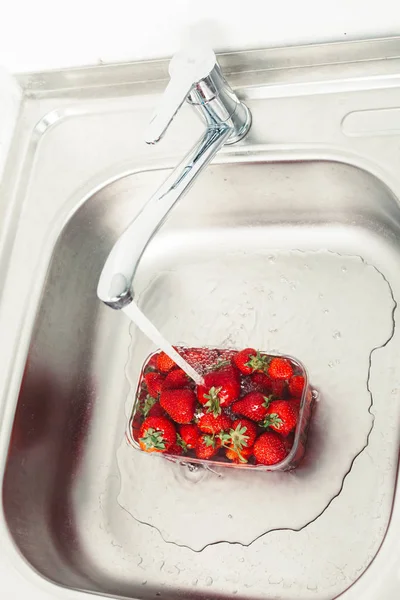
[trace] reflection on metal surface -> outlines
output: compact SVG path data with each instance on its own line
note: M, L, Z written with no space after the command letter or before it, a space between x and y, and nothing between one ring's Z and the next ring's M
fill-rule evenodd
M99 302L95 295L99 275L112 246L201 131L190 107L183 108L166 147L142 148L142 130L164 85L166 64L161 61L129 67L117 67L46 75L44 87L30 87L4 183L8 209L8 227L1 240L5 252L0 265L4 278L0 310L0 327L7 346L0 363L4 400L0 445L4 471L1 525L5 548L24 569L28 565L47 580L69 588L116 597L203 597L297 600L329 600L342 594L344 599L389 600L377 565L382 555L393 590L399 590L395 564L395 517L399 501L395 497L400 431L400 341L395 324L395 304L400 296L400 215L399 136L343 136L341 121L350 112L400 106L399 63L391 41L298 49L302 68L285 68L296 63L296 50L241 53L221 57L222 67L253 114L253 128L239 145L223 148L146 248L134 278L142 309L173 342L220 344L247 341L291 353L304 362L321 394L309 440L309 455L301 470L255 482L251 473L218 475L205 470L190 472L164 460L164 471L146 459L139 465L123 439L132 404L132 391L142 360L154 348L128 322ZM180 487L179 495L154 497L154 478ZM206 517L207 497L214 489L221 500L215 512ZM44 131L31 132L49 113L61 118ZM238 508L232 489L236 482L249 513ZM270 496L275 506L260 511ZM296 82L303 84L303 95L296 95ZM335 94L325 82L335 80ZM277 495L285 487L288 497Z

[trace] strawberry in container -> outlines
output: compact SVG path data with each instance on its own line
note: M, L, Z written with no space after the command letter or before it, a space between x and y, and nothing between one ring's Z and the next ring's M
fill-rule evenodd
M262 470L287 470L295 468L304 456L314 397L305 368L300 362L288 356L278 356L251 348L240 350L176 347L179 353L203 378L203 383L199 386L163 352L154 353L146 361L140 377L127 436L128 440L134 447L151 455L162 455L177 462Z

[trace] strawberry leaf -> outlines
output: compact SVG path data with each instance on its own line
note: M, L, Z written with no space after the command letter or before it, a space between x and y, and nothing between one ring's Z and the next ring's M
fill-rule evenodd
M160 450L164 450L166 446L165 445L162 432L158 431L152 428L148 428L144 435L140 440L146 448L147 450L156 449Z
M157 401L158 400L148 394L145 399L142 409L142 414L146 417L151 409Z
M279 430L282 425L282 420L277 413L271 413L271 414L267 416L262 425L265 427L268 427L272 425L277 428L278 428Z
M208 401L206 402L205 407L207 407L207 412L212 414L216 417L221 414L221 410L219 397L218 395L223 387L212 387L209 389L209 393L204 395L204 398L207 398Z

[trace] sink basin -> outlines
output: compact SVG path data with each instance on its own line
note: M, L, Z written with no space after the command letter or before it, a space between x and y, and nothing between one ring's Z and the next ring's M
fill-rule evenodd
M175 345L230 347L254 346L295 356L305 364L320 395L303 464L294 473L210 472L152 459L133 450L123 438L141 365L154 346L122 314L99 303L96 292L99 275L112 245L164 178L200 127L186 110L161 149L142 149L140 123L146 120L165 73L164 61L134 66L128 77L125 66L37 76L31 80L25 109L35 128L33 134L23 123L16 139L31 141L16 188L11 164L7 183L13 200L7 243L14 237L0 315L12 342L2 367L8 383L4 391L2 521L10 552L24 573L34 571L56 595L60 587L112 597L141 598L268 598L273 599L398 598L399 585L396 573L400 565L398 501L396 495L400 433L400 339L395 329L400 285L400 180L397 169L399 134L384 111L400 105L398 39L368 42L222 56L221 65L253 112L253 130L245 141L220 153L146 248L135 277L134 290L141 308ZM362 118L363 110L373 111L386 126L369 130ZM355 120L343 127L347 114L361 113ZM133 139L126 135L128 129L140 132Z

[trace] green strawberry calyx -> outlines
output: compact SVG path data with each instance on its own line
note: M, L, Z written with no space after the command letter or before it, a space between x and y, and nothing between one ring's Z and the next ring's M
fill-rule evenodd
M148 428L143 436L140 440L145 446L147 450L156 449L161 450L165 450L166 447L165 444L162 431L158 431L153 428Z
M208 408L207 412L213 414L215 418L220 415L221 411L219 395L223 387L214 387L214 386L209 389L209 394L204 394L204 398L208 400L204 406Z
M246 434L247 428L246 426L241 426L239 423L234 430L232 427L229 432L221 432L218 436L221 441L221 445L228 448L233 450L238 456L240 462L247 463L247 460L242 456L241 451L243 448L248 446L248 442L249 438Z
M282 420L277 413L270 413L266 418L263 423L262 422L263 427L269 427L272 425L279 430L284 422Z
M145 399L142 409L142 413L146 418L150 411L157 401L157 399L148 394Z
M230 439L232 444L235 451L239 451L244 448L248 446L249 435L246 435L247 427L240 424L238 424L235 429L230 429L229 434Z
M188 449L187 443L185 442L179 434L177 434L177 442L176 440L177 445L181 447L183 450L183 452L187 453Z
M268 409L271 402L275 400L275 396L273 395L269 395L271 396L264 396L264 401L263 406Z
M204 443L206 446L215 448L216 444L215 437L215 435L213 435L205 434L204 436L203 434L203 439Z
M253 372L259 371L266 372L268 366L270 361L267 357L262 355L258 350L254 356L254 354L250 355L249 360L245 364L252 369Z

